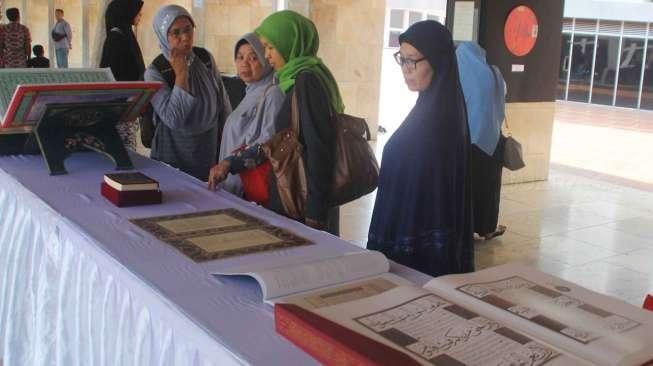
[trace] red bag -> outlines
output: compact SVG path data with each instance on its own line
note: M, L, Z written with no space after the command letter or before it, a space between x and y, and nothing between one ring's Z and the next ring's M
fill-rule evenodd
M242 183L245 200L255 202L263 206L266 206L269 200L268 182L271 165L269 161L265 161L265 162L253 169L246 169L239 174ZM249 146L243 145L231 153L236 154L245 150Z
M268 182L270 169L271 166L269 161L265 161L265 162L253 169L245 170L239 174L242 182L245 197L248 201L252 201L264 206L266 206L269 200Z

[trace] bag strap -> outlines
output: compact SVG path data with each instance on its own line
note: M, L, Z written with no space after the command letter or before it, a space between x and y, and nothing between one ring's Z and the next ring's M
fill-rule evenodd
M161 75L169 87L172 88L175 83L175 75L171 65L168 61L163 54L159 54L153 61L152 64L157 70Z
M195 54L202 62L207 68L210 71L213 67L210 54L205 48L199 47L193 47L193 51Z
M500 81L497 75L497 70L496 66L492 65L488 65L491 71L493 78L495 82L495 91L498 95L500 92L499 83ZM509 127L507 115L504 114L504 123L506 134L508 137L512 136L511 131Z
M299 113L297 96L295 91L293 90L292 98L291 103L291 127L293 131L297 134L299 134Z

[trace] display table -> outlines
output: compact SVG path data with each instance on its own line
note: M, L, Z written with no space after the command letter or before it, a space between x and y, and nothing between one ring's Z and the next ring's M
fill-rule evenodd
M328 234L314 230L220 191L210 193L203 183L161 163L133 154L132 159L136 169L159 181L165 198L161 205L120 208L114 206L100 195L100 185L104 173L113 170L113 163L97 153L77 153L65 161L68 175L50 176L41 156L13 156L0 158L0 364L10 365L201 365L253 364L258 365L297 365L316 364L313 359L277 334L274 329L272 307L263 303L259 285L249 277L217 278L210 273L234 266L272 260L281 264L299 256L309 259L326 257L361 249ZM196 264L171 246L157 240L128 221L134 218L195 212L231 207L289 230L317 244ZM429 277L401 266L393 265L392 271L419 284L426 282Z

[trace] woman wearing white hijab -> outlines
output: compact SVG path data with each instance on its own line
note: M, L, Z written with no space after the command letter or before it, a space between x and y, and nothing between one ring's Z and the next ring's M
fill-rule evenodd
M285 96L274 82L274 75L273 68L265 58L264 53L265 51L257 35L253 33L247 33L236 43L234 57L237 71L240 78L247 85L245 97L227 119L223 132L220 147L219 162L232 154L235 150L256 144L265 142L276 133L274 121L277 114L283 103ZM229 175L223 183L220 187L238 196L243 196L243 186L239 175Z
M190 14L183 8L177 5L168 5L159 9L154 18L153 25L162 53L169 62L175 77L173 87L169 86L155 65L150 65L145 72L145 81L163 81L163 86L152 99L152 104L155 114L156 131L152 142L151 157L164 162L202 180L207 181L209 169L216 163L220 131L231 109L227 94L221 80L218 68L212 56L210 56L210 67L204 64L193 48L194 22Z

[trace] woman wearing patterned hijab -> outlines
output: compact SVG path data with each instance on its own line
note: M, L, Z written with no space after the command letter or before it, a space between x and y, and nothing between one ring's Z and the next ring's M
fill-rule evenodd
M276 132L274 120L283 102L285 96L274 82L274 73L272 67L264 57L264 49L257 35L253 33L248 33L236 43L234 58L239 77L246 85L246 95L237 107L228 117L223 131L219 157L220 161L239 149L267 141ZM226 190L236 195L242 196L243 192L242 183L238 175L229 175L221 187Z
M474 271L474 258L471 203L470 144L465 107L451 35L445 27L434 21L420 21L399 36L400 50L394 57L400 65L408 89L419 92L415 106L386 144L383 153L378 189L366 248L381 251L392 260L433 276Z
M114 0L108 5L105 15L106 38L103 46L100 67L109 67L117 81L134 81L143 80L145 67L140 47L133 32L132 26L136 26L140 23L143 1L137 0ZM116 127L126 147L132 150L136 150L136 121L119 122Z
M161 89L156 93L151 102L155 113L156 131L152 142L151 157L164 162L204 181L208 178L208 170L216 163L219 140L219 131L231 109L229 101L220 77L218 68L212 56L210 56L210 65L205 65L195 53L197 50L193 48L194 22L190 14L182 7L175 5L168 5L159 9L154 18L153 25L163 55L168 61L174 74L174 85L170 86L156 66L150 65L145 72L145 80L163 82Z
M291 102L293 93L297 96L297 104L299 112L299 140L302 145L308 191L303 221L308 225L337 235L339 231L339 207L331 207L328 203L335 162L335 144L336 132L332 122L333 112L343 112L344 106L335 79L329 70L316 55L319 47L319 38L315 26L310 20L295 12L287 10L269 15L256 30L265 48L265 56L275 70L275 74L279 82L279 86L286 96L284 103L275 121L276 130L279 131L289 127L291 122ZM252 148L226 158L212 169L209 180L209 188L215 188L216 184L225 179L228 173L236 174L258 164L263 163L266 159L259 146L255 144ZM269 200L265 206L286 216L273 176L269 186Z

